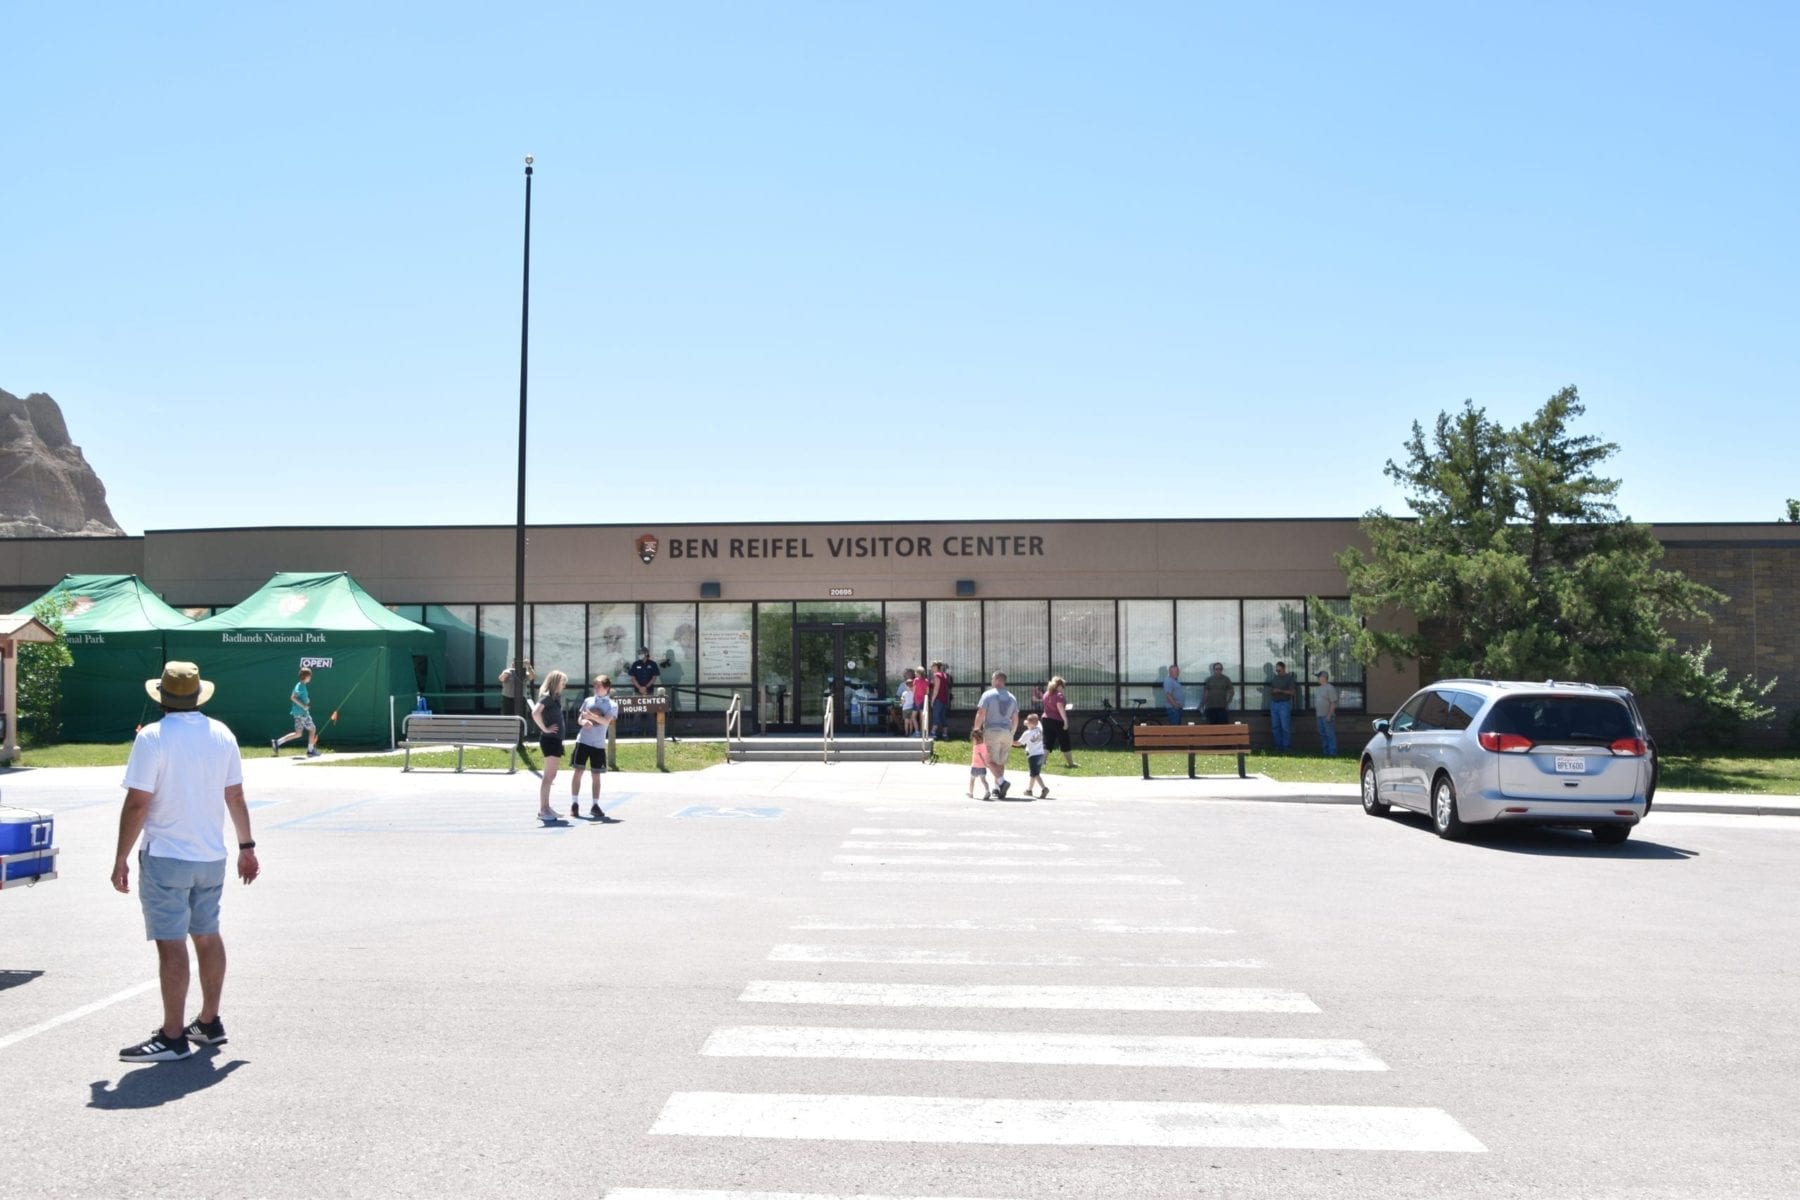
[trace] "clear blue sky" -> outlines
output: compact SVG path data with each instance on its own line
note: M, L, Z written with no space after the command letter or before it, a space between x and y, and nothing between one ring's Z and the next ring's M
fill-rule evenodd
M2 18L8 116L0 124L0 388L55 395L127 529L314 523L512 523L517 408L522 162L535 153L530 518L539 522L1121 516L1346 516L1398 501L1380 472L1411 426L1470 397L1510 423L1571 382L1590 407L1583 429L1618 441L1623 508L1645 520L1774 520L1796 494L1800 152L1800 6L1770 4L1054 4L966 3L23 5Z

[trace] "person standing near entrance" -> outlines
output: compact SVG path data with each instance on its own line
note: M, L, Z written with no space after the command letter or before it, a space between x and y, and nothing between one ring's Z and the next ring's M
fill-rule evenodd
M1009 785L1005 777L1006 763L1019 726L1020 715L1018 701L1006 688L1007 676L998 670L991 675L991 687L983 693L979 700L971 740L981 740L986 746L989 769L994 778L994 793L1000 799L1005 799Z
M896 701L902 724L901 732L903 736L912 736L917 733L918 717L915 702L915 681L917 676L914 668L908 667L903 672L902 679L896 690Z
M600 674L593 679L593 694L583 700L578 716L580 728L572 760L571 791L571 817L580 817L579 799L584 768L592 771L592 800L590 818L601 823L616 823L617 819L605 814L598 803L602 787L602 776L606 769L606 730L617 719L618 705L611 697L611 681L608 675Z
M660 667L647 647L641 647L636 661L632 663L627 672L632 680L634 692L637 696L646 697L653 695L654 689L660 681ZM652 719L648 713L637 713L631 726L637 735L643 735L647 724Z
M1337 752L1337 742L1335 728L1335 720L1338 702L1338 689L1330 683L1329 673L1323 669L1316 673L1317 683L1313 694L1316 720L1323 756L1334 757Z
M260 873L242 781L241 757L232 731L198 711L215 690L192 662L169 662L159 679L146 680L145 689L162 710L162 719L138 730L122 780L126 789L111 880L118 893L130 892L129 855L141 836L138 889L148 938L157 944L163 1023L144 1041L120 1050L122 1062L170 1062L193 1054L193 1043L214 1047L227 1041L219 1010L227 957L219 929L219 908L226 872L223 820L228 812L238 841L237 874L249 885ZM187 942L191 938L198 963L203 1003L195 1020L183 1026L190 976Z
M1163 695L1168 724L1173 726L1182 724L1182 712L1185 706L1185 691L1180 680L1178 665L1172 664L1168 667L1162 686Z
M310 699L308 686L313 674L311 668L301 667L298 674L298 681L290 695L290 715L294 724L293 731L272 741L272 754L278 758L280 745L304 736L308 737L307 757L318 757L317 745L318 732L310 714Z
M1067 727L1067 707L1066 684L1062 677L1056 676L1049 681L1045 690L1042 722L1046 752L1052 749L1059 749L1063 758L1063 766L1074 769L1077 765L1072 758L1071 742Z
M1286 663L1278 661L1275 665L1274 674L1269 682L1269 710L1272 734L1275 749L1284 754L1292 748L1292 708L1297 689L1297 678L1287 670Z
M950 707L952 681L943 661L934 661L931 665L929 696L930 707L929 714L932 737L947 740L949 735L948 728L948 715Z
M1210 724L1226 724L1234 692L1234 682L1226 675L1221 662L1214 662L1211 666L1211 673L1202 685L1202 704L1206 721Z
M546 677L531 717L539 732L539 745L543 760L543 771L540 789L539 819L547 823L556 822L557 815L551 803L552 786L564 754L563 725L563 692L567 677L565 672L553 670Z

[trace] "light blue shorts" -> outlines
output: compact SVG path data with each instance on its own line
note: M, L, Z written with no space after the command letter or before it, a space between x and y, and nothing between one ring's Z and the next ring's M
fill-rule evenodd
M192 934L217 934L220 922L220 902L228 860L200 862L153 856L140 852L138 888L145 919L147 940L180 941Z

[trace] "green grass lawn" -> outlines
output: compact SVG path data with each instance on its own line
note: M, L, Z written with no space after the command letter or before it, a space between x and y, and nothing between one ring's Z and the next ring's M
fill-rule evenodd
M670 772L700 770L726 761L723 742L697 742L683 741L665 744L665 765ZM620 744L617 750L618 771L656 771L655 744ZM505 770L508 764L508 750L485 747L469 747L463 753L464 769ZM323 759L318 766L378 767L398 770L403 759L399 753ZM415 769L453 769L456 763L456 750L413 751L410 762ZM541 756L533 746L520 756L525 766L534 770L541 768Z

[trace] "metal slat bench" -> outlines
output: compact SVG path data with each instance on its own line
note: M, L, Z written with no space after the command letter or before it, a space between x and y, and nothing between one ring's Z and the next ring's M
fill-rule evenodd
M1239 723L1224 725L1137 725L1132 729L1133 749L1142 756L1143 779L1150 779L1150 754L1186 753L1188 761L1188 778L1197 778L1195 766L1196 753L1236 753L1239 778L1247 778L1245 758L1251 748L1248 724Z
M410 752L415 748L456 746L457 752L456 772L463 772L463 751L465 746L505 748L510 750L508 774L517 771L517 752L524 735L524 719L518 716L492 715L457 715L413 713L405 717L403 746L406 752L402 771L410 771Z

